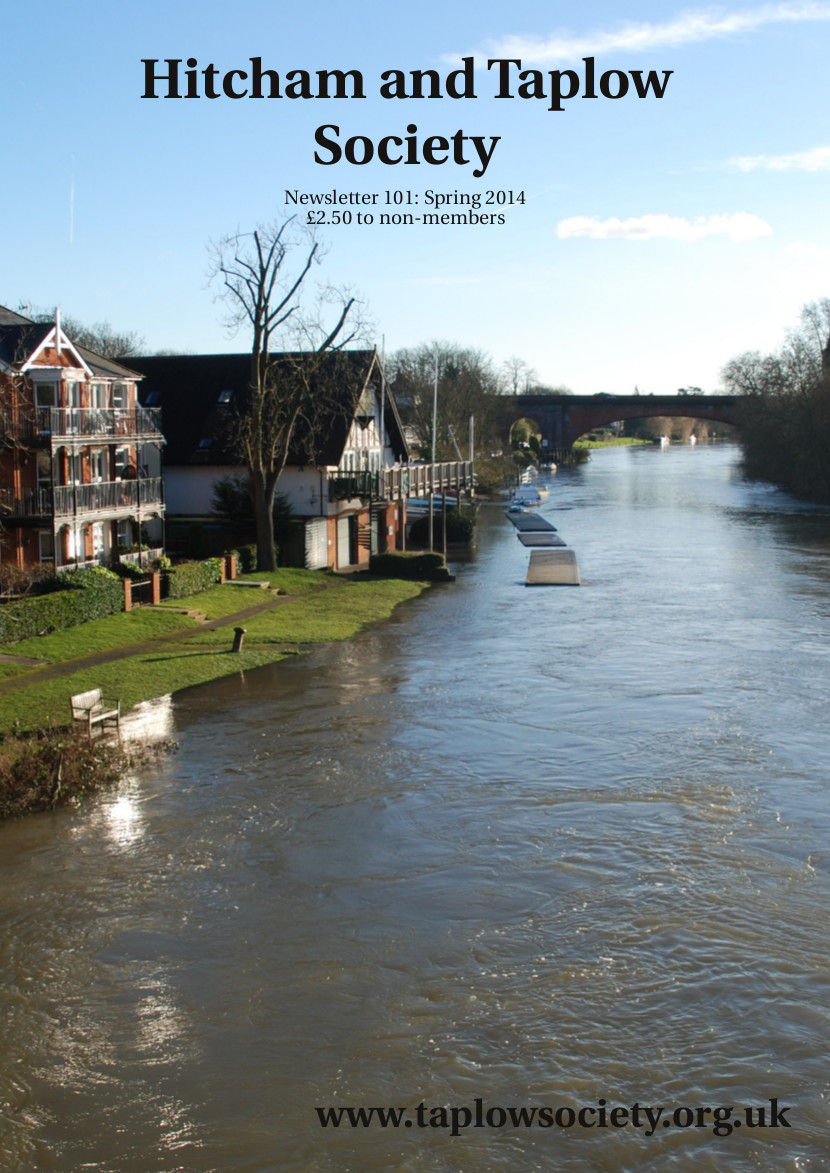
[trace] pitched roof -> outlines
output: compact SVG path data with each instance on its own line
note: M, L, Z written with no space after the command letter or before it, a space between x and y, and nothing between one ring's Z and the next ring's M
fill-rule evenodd
M162 408L162 429L166 442L164 458L165 465L210 464L237 465L241 463L224 442L228 423L236 409L243 410L249 394L251 355L229 354L130 357L130 363L145 377L139 395L143 405ZM292 436L288 464L339 465L362 394L374 377L380 385L380 364L376 351L338 351L327 355L316 379L328 382L325 397L316 401L314 432L300 419ZM384 413L388 437L399 459L407 459L407 450L398 413L390 395L386 394ZM273 355L278 371L277 377L290 378L299 360L317 361L317 355L287 354Z
M0 361L9 366L20 366L34 353L54 327L54 322L36 322L6 307L0 306ZM140 377L137 372L113 360L100 355L73 342L74 348L90 369L93 375L100 378L133 379Z
M32 320L4 306L0 306L0 326L31 324Z
M98 354L76 343L72 343L95 377L121 379L138 379L142 377L140 372L113 359Z
M3 308L3 312L0 316L0 362L11 367L20 367L25 361L41 344L52 328L52 323L39 324ZM4 320L6 314L10 320Z

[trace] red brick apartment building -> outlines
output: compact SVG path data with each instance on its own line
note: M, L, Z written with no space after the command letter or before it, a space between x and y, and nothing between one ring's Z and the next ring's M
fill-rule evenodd
M0 562L23 568L39 562L52 564L59 570L84 565L107 564L119 557L136 561L163 548L162 520L164 513L161 473L162 435L158 413L138 405L136 391L141 374L72 342L62 329L57 312L53 323L40 323L0 306Z

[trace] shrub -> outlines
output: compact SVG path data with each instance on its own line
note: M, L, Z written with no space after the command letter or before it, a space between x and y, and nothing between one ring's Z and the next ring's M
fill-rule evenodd
M241 545L235 549L228 551L228 553L235 554L237 558L237 566L240 573L250 573L254 572L258 569L257 550L256 544Z
M214 482L211 512L213 516L220 519L235 532L248 538L257 532L248 475L242 474L230 474ZM273 516L275 544L280 547L288 541L294 518L289 499L284 493L276 492L274 497Z
M147 567L142 567L132 562L124 563L120 562L113 565L113 570L121 579L129 579L132 581L143 581L147 579L150 572Z
M163 571L166 597L171 599L182 598L205 590L219 582L222 576L223 558L210 558L200 562L184 562Z
M14 643L26 638L72 627L122 610L124 602L123 586L118 576L105 568L97 567L69 571L56 577L50 593L34 598L26 599L0 607L0 643Z
M389 552L373 555L370 560L370 573L378 577L407 579L432 582L453 581L454 577L447 569L444 555L437 553Z
M0 743L0 819L31 812L51 809L59 805L76 802L87 793L119 779L128 759L120 743L109 740L92 740L81 730L68 729L45 732L26 738L8 738Z
M447 542L467 545L472 542L475 534L475 509L467 509L449 508L447 512ZM429 517L417 518L410 530L411 541L415 544L428 543L429 537ZM433 540L438 543L443 543L443 510L436 507L433 519Z
M33 596L43 593L49 589L49 585L55 578L55 571L53 565L40 563L18 568L17 564L0 563L0 596L12 597Z

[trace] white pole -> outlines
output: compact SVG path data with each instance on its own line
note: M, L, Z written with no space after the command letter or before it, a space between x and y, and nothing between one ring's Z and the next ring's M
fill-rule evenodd
M438 395L438 358L436 354L434 366L434 386L433 409L432 446L432 463L435 464L436 458L437 409Z
M429 506L429 542L430 552L434 552L434 484L436 453L437 416L438 376L438 357L436 352L434 366L434 385L432 431Z

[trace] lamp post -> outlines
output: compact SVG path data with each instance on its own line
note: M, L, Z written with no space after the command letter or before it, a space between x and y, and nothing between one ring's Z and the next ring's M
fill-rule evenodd
M438 380L438 356L436 352L434 364L433 409L430 477L429 500L429 544L430 552L434 552L434 484L436 453L437 416Z

